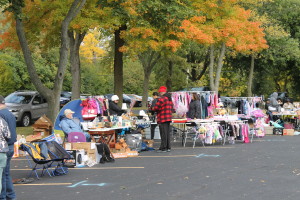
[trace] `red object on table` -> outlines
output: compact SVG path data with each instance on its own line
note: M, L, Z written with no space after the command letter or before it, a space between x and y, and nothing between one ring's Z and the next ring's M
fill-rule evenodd
M186 123L187 121L187 119L172 119L172 122L175 123Z

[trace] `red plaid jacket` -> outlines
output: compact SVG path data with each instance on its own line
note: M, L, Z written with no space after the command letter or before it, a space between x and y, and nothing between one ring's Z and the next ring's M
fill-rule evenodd
M157 122L158 124L166 122L168 122L172 121L173 104L171 100L170 102L169 99L167 96L164 96L160 97L155 105L151 110L157 112Z

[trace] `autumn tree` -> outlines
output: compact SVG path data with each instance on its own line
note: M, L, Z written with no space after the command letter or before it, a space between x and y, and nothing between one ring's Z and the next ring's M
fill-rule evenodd
M22 15L22 10L25 5L26 1L11 1L1 0L1 6L5 6L7 11L13 12L16 25L16 30L19 41L24 57L31 80L40 94L45 97L49 105L48 115L53 122L58 112L59 106L59 101L60 93L62 88L63 80L66 68L68 61L69 45L68 30L70 25L72 21L77 15L85 4L85 0L74 0L72 4L66 14L61 24L61 40L60 57L55 78L53 89L46 87L42 82L36 71L35 65L32 58L32 54L26 37L24 27Z
M145 107L147 102L149 86L149 78L154 67L159 61L163 53L164 54L171 54L177 50L181 45L180 38L176 33L181 32L180 27L181 21L190 14L187 5L190 1L183 1L179 2L175 0L161 1L163 0L153 0L155 1L144 0L139 4L135 10L135 14L131 19L123 36L126 42L125 46L121 48L121 50L133 56L137 56L142 64L144 73L143 92L143 106ZM169 66L173 62L169 61ZM171 89L169 84L169 89Z
M237 52L244 52L259 51L267 47L266 42L264 39L264 34L258 22L252 22L249 20L251 12L244 9L237 5L237 1L202 1L194 1L194 6L199 14L183 22L182 27L186 32L186 37L195 40L202 44L210 46L210 61L209 68L210 86L213 91L218 91L225 54L227 48L233 49ZM216 62L216 47L219 47L219 54Z

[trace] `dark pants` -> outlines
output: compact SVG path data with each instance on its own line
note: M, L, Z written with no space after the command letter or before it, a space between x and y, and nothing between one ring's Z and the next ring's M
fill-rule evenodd
M7 161L6 166L3 171L2 178L2 189L0 197L0 200L4 200L15 199L16 197L16 196L13 185L12 180L10 173L10 162L14 154L14 145L9 145L9 150L7 153Z
M155 135L155 130L157 126L157 124L151 124L151 140L153 140Z
M161 137L161 144L159 149L162 150L164 150L171 149L170 136L170 122L167 122L159 124L160 133Z

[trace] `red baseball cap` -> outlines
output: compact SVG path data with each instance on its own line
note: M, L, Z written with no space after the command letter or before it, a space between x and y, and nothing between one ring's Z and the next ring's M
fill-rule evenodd
M161 86L158 91L159 92L167 92L167 88L165 86Z

